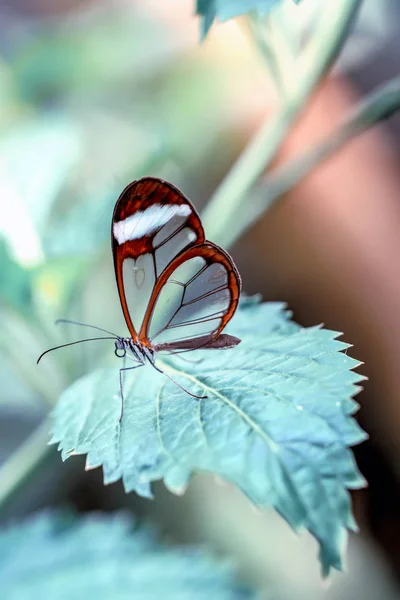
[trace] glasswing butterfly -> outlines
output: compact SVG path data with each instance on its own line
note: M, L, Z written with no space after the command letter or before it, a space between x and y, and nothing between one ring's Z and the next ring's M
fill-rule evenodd
M221 333L236 311L241 289L241 279L231 257L220 247L206 240L200 217L192 204L181 191L167 181L151 177L145 177L128 185L117 200L113 213L111 235L116 280L123 313L131 337L122 337L101 328L63 319L56 321L92 327L109 334L113 337L90 338L51 348L42 354L37 362L48 352L63 347L87 341L102 339L115 339L115 355L122 358L128 357L134 362L133 366L120 368L121 414L122 419L123 401L122 373L149 363L158 371L171 378L155 364L156 355L160 352L175 354L201 349L220 349L233 347L240 342L239 338ZM173 380L176 385L195 398L203 398L193 394Z

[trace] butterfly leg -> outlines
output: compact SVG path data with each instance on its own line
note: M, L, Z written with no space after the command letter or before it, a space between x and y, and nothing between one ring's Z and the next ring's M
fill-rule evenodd
M164 375L178 387L192 397L196 399L205 399L209 396L200 396L192 393L182 386L166 373L159 368L152 361L152 365L156 370Z
M121 405L121 410L119 419L119 423L121 423L123 415L124 407L123 383L123 372L132 370L144 365L141 362L131 367L125 367L125 366L119 370L120 383ZM124 363L125 365L125 360Z

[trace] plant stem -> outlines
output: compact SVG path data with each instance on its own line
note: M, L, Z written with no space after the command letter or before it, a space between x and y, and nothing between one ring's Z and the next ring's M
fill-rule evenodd
M232 243L246 230L254 224L261 215L286 193L298 183L319 164L331 156L353 138L367 130L381 120L388 118L400 108L400 76L380 86L363 101L356 108L336 131L317 145L273 171L266 177L253 193L248 209L239 223L229 231L230 239Z
M363 0L338 0L325 5L319 26L299 62L299 83L285 103L281 111L273 118L268 117L259 131L254 137L215 192L205 210L203 216L205 228L208 236L226 247L234 241L229 233L231 229L241 218L239 211L246 194L274 157L291 127L297 118L316 86L335 60L343 45L348 34L349 28Z
M0 511L7 505L29 476L35 472L39 467L54 450L48 443L49 437L49 420L45 418L45 421L29 436L0 468Z

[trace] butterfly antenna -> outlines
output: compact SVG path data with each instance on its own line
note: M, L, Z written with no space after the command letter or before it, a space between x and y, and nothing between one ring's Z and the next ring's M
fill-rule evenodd
M57 319L55 322L56 326L58 324L64 323L71 324L88 327L107 333L109 333L117 338L121 337L116 334L105 329L95 326L88 324L83 323L65 319Z
M164 375L178 387L192 397L196 399L205 399L209 397L207 396L200 396L192 393L182 386L165 372L163 371L153 364L153 366L156 370Z
M39 364L40 360L44 357L43 356L52 351L55 350L69 346L77 344L84 342L100 340L111 339L115 339L115 337L100 337L96 338L92 338L80 340L73 342L68 343L54 347L51 348L42 353L37 360L37 364Z

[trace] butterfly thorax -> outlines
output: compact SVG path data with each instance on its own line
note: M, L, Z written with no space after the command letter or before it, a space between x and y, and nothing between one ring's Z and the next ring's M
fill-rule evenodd
M116 356L123 359L126 355L128 353L132 359L141 363L144 364L148 361L154 365L154 350L145 346L140 343L136 342L131 338L118 338L115 342L115 352Z

